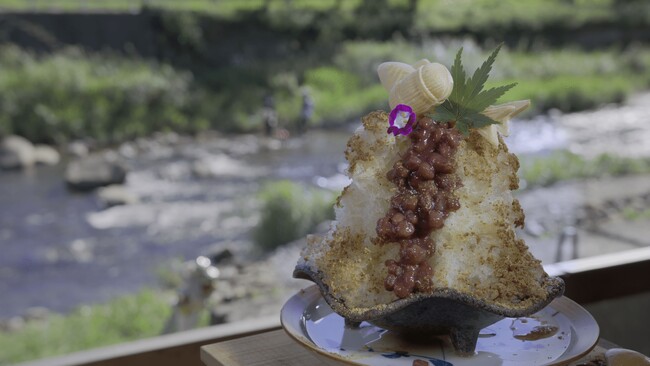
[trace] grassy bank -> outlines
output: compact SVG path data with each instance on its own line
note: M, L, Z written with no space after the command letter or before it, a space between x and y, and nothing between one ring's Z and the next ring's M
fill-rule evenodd
M206 121L195 113L198 96L193 89L192 75L155 62L120 57L113 55L89 54L76 49L67 49L48 56L36 56L12 46L0 48L0 104L2 108L0 115L0 134L19 134L38 142L61 143L71 139L91 137L105 144L147 135L155 131L171 130L189 132L208 127Z
M607 154L602 154L594 158L589 159L567 151L557 151L548 156L521 158L520 178L524 180L526 189L537 186L548 186L563 181L579 179L595 179L608 176L621 176L635 174L650 174L650 158L628 158L615 156Z
M0 333L0 365L6 365L28 360L53 356L159 335L171 313L171 303L167 297L154 290L144 290L136 294L119 297L105 304L83 306L67 315L52 315L45 320L29 321L24 328L14 332Z
M303 90L308 89L316 105L311 126L326 126L354 120L371 110L387 108L387 93L378 83L375 72L378 63L396 58L410 63L425 57L449 65L455 51L461 44L430 43L419 45L399 41L390 42L348 41L327 65L309 68L302 74L291 71L265 75L273 68L248 77L220 77L218 89L197 81L198 75L149 60L127 59L116 55L92 54L75 49L68 49L49 55L38 56L14 47L0 47L0 105L3 111L0 115L0 134L16 133L38 142L60 143L79 138L91 137L102 143L113 143L166 130L191 133L209 128L230 132L260 131L262 124L262 106L265 95L274 96L280 125L291 130L299 119ZM504 100L531 99L534 105L529 114L538 113L554 108L567 112L594 108L602 104L623 102L630 94L650 87L650 49L639 47L622 52L615 50L587 52L575 50L549 50L533 54L514 50L504 50L493 71L495 83L516 81L520 84L505 95ZM472 69L486 54L479 48L467 48L467 67ZM222 74L245 75L244 69L225 68Z
M280 181L269 183L260 191L259 196L262 204L260 221L253 233L253 239L258 247L266 252L295 240L302 238L306 235L313 232L316 226L324 221L333 219L334 215L333 207L335 196L332 192L314 188L310 188L290 181Z

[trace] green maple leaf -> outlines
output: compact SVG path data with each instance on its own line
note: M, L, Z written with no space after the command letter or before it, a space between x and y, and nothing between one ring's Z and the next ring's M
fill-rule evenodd
M474 73L471 77L467 78L461 59L463 49L461 47L456 55L454 63L451 68L451 73L454 83L452 91L448 99L427 116L439 122L454 122L457 129L467 136L471 128L480 128L492 124L500 123L480 113L496 102L503 94L516 85L515 83L483 90L497 55L503 45L499 45L488 58Z

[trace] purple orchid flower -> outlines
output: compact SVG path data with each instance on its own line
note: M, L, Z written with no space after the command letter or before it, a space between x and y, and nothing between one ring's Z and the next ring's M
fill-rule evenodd
M412 132L412 127L416 120L416 115L411 107L407 105L403 104L398 104L390 113L389 118L389 122L390 126L387 131L387 133L391 133L395 136L398 136L400 134L405 136Z

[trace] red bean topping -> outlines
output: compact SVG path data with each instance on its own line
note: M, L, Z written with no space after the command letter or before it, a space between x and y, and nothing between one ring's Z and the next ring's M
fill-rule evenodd
M396 177L397 178L396 174L395 169L392 169L387 172L386 177L389 181L394 181Z
M410 244L412 245L407 245L402 248L400 252L400 262L411 265L419 264L426 260L428 254L426 250L420 246L416 244Z
M399 194L394 196L391 200L391 205L392 207L402 211L414 211L417 207L418 199L416 195L410 194Z
M395 260L388 260L384 263L387 268L389 274L391 274L396 275L398 270L399 266Z
M403 214L399 213L397 213L392 216L391 221L393 224L397 224L405 220L406 218Z
M435 244L429 237L431 232L442 228L449 213L460 209L460 204L453 191L461 185L454 171L454 153L464 137L449 123L438 124L428 117L423 117L415 124L413 132L409 136L411 140L411 147L387 174L387 178L398 187L398 191L391 199L391 206L385 216L377 221L377 235L383 243L398 242L400 246L399 259L384 262L388 272L384 282L386 290L392 291L400 298L407 297L414 292L427 292L433 289L432 277L433 270L429 262L435 251Z
M409 155L405 162L404 161L404 166L408 169L412 171L417 170L420 165L422 164L422 160L420 160L417 156L413 155Z
M409 174L409 170L405 167L401 161L399 162L397 162L394 167L395 173L395 175L401 178L404 178L408 176Z
M420 210L428 211L429 210L433 209L434 202L433 201L432 196L425 193L423 193L419 198L418 202L418 206Z
M408 178L408 182L411 187L416 189L419 188L420 184L422 181L418 175L413 174Z
M441 195L440 195L435 198L434 203L434 210L436 210L443 213L447 211L447 201L445 197Z
M430 138L434 143L438 143L441 139L444 133L443 128L436 128L432 133L430 137Z
M431 255L433 255L434 250L435 252L435 247L433 242L430 238L426 237L422 239L418 239L418 245L425 249Z
M406 220L415 225L416 224L419 222L419 219L416 213L412 211L409 210L404 213Z
M450 174L439 174L434 177L434 179L437 187L443 190L448 191L452 190L455 186L455 177Z
M429 136L430 133L425 129L420 128L412 132L412 135L414 139L419 140L426 140Z
M446 207L448 211L457 211L460 207L460 203L458 199L457 198L449 197L446 202Z
M444 141L451 147L454 149L457 148L460 143L462 139L462 136L457 130L453 129L454 130L449 130L443 137Z
M428 144L425 142L427 141L420 141L416 143L413 143L412 148L415 152L421 153L426 151L428 147Z
M450 158L453 152L452 147L448 144L444 143L440 143L442 144L438 145L437 150L439 153L445 157Z
M435 175L434 168L430 165L427 163L422 162L417 171L418 176L423 179L427 180L431 180L433 179Z
M416 278L415 285L416 290L418 290L422 292L426 291L430 291L432 287L432 280L431 280L433 273L433 268L426 262L419 265L416 272L415 277Z
M445 217L443 213L439 211L431 210L433 211L429 211L428 220L427 222L429 227L430 227L435 230L441 229L444 225Z
M433 167L437 172L446 174L453 172L454 169L453 162L439 153L434 152L428 156L428 159L426 159Z
M397 277L394 286L394 291L396 295L400 298L404 298L408 296L412 293L415 286L415 280L416 266L410 265L403 266L404 272L402 275Z
M421 130L430 131L435 127L435 123L431 118L425 117L421 119L420 119L418 123L419 127L421 127L417 130Z
M376 231L379 237L387 238L392 236L392 226L388 218L385 217L378 219L376 227Z
M393 291L394 289L395 283L397 279L397 276L393 274L388 274L390 275L386 276L384 284L385 285L385 289L389 291Z
M408 238L412 236L415 231L415 227L410 222L406 221L402 221L398 223L397 222L396 233L397 237L402 238Z
M434 184L430 184L423 187L422 187L420 191L422 195L427 195L431 197L433 197L437 195L439 190L437 186Z

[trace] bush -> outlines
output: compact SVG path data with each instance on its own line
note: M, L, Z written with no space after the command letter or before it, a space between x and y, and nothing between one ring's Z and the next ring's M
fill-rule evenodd
M169 66L137 60L129 60L109 55L90 55L76 49L71 48L55 54L39 57L15 47L2 47L0 53L0 106L3 112L0 116L0 133L12 133L19 134L35 142L61 143L71 139L91 137L105 143L109 143L146 135L155 131L168 130L187 132L207 127L207 123L193 118L191 111L196 100L192 98L192 74L178 72Z
M313 188L307 188L301 185L287 181L281 181L268 184L262 189L259 195L262 202L261 219L253 234L255 243L264 250L270 250L297 239L303 237L310 232L320 223L333 217L334 195L329 192Z
M604 154L592 159L588 159L568 151L562 150L543 157L521 157L520 177L525 180L528 187L535 186L547 186L560 181L575 179L593 178L605 176L619 176L633 174L645 174L650 173L650 158L628 158Z
M456 32L465 31L494 35L501 31L505 34L507 30L511 31L518 28L526 30L537 30L554 27L575 28L589 23L625 21L617 17L613 0L572 1L558 0L529 0L525 1L513 0L460 0L454 1L452 7L448 1L421 1L418 7L415 28L419 32L442 31ZM632 8L641 11L644 7L640 4Z
M637 87L637 81L628 76L567 76L563 75L547 79L529 80L517 80L518 85L506 93L503 98L504 101L510 100L531 99L532 107L528 113L540 112L555 108L565 112L570 112L591 109L607 103L622 103ZM516 82L513 80L508 81L502 81L498 84Z
M34 321L29 323L21 330L9 333L0 333L0 364L6 364L67 353L159 335L163 329L165 320L171 315L172 308L170 300L160 295L159 291L143 290L136 294L118 297L105 304L80 307L68 315L53 315L42 321Z
M314 119L318 122L326 123L337 122L345 122L359 117L370 110L387 108L387 94L383 87L377 83L371 87L361 88L359 78L354 74L331 67L322 67L307 71L305 78L306 83L313 92L315 107Z

